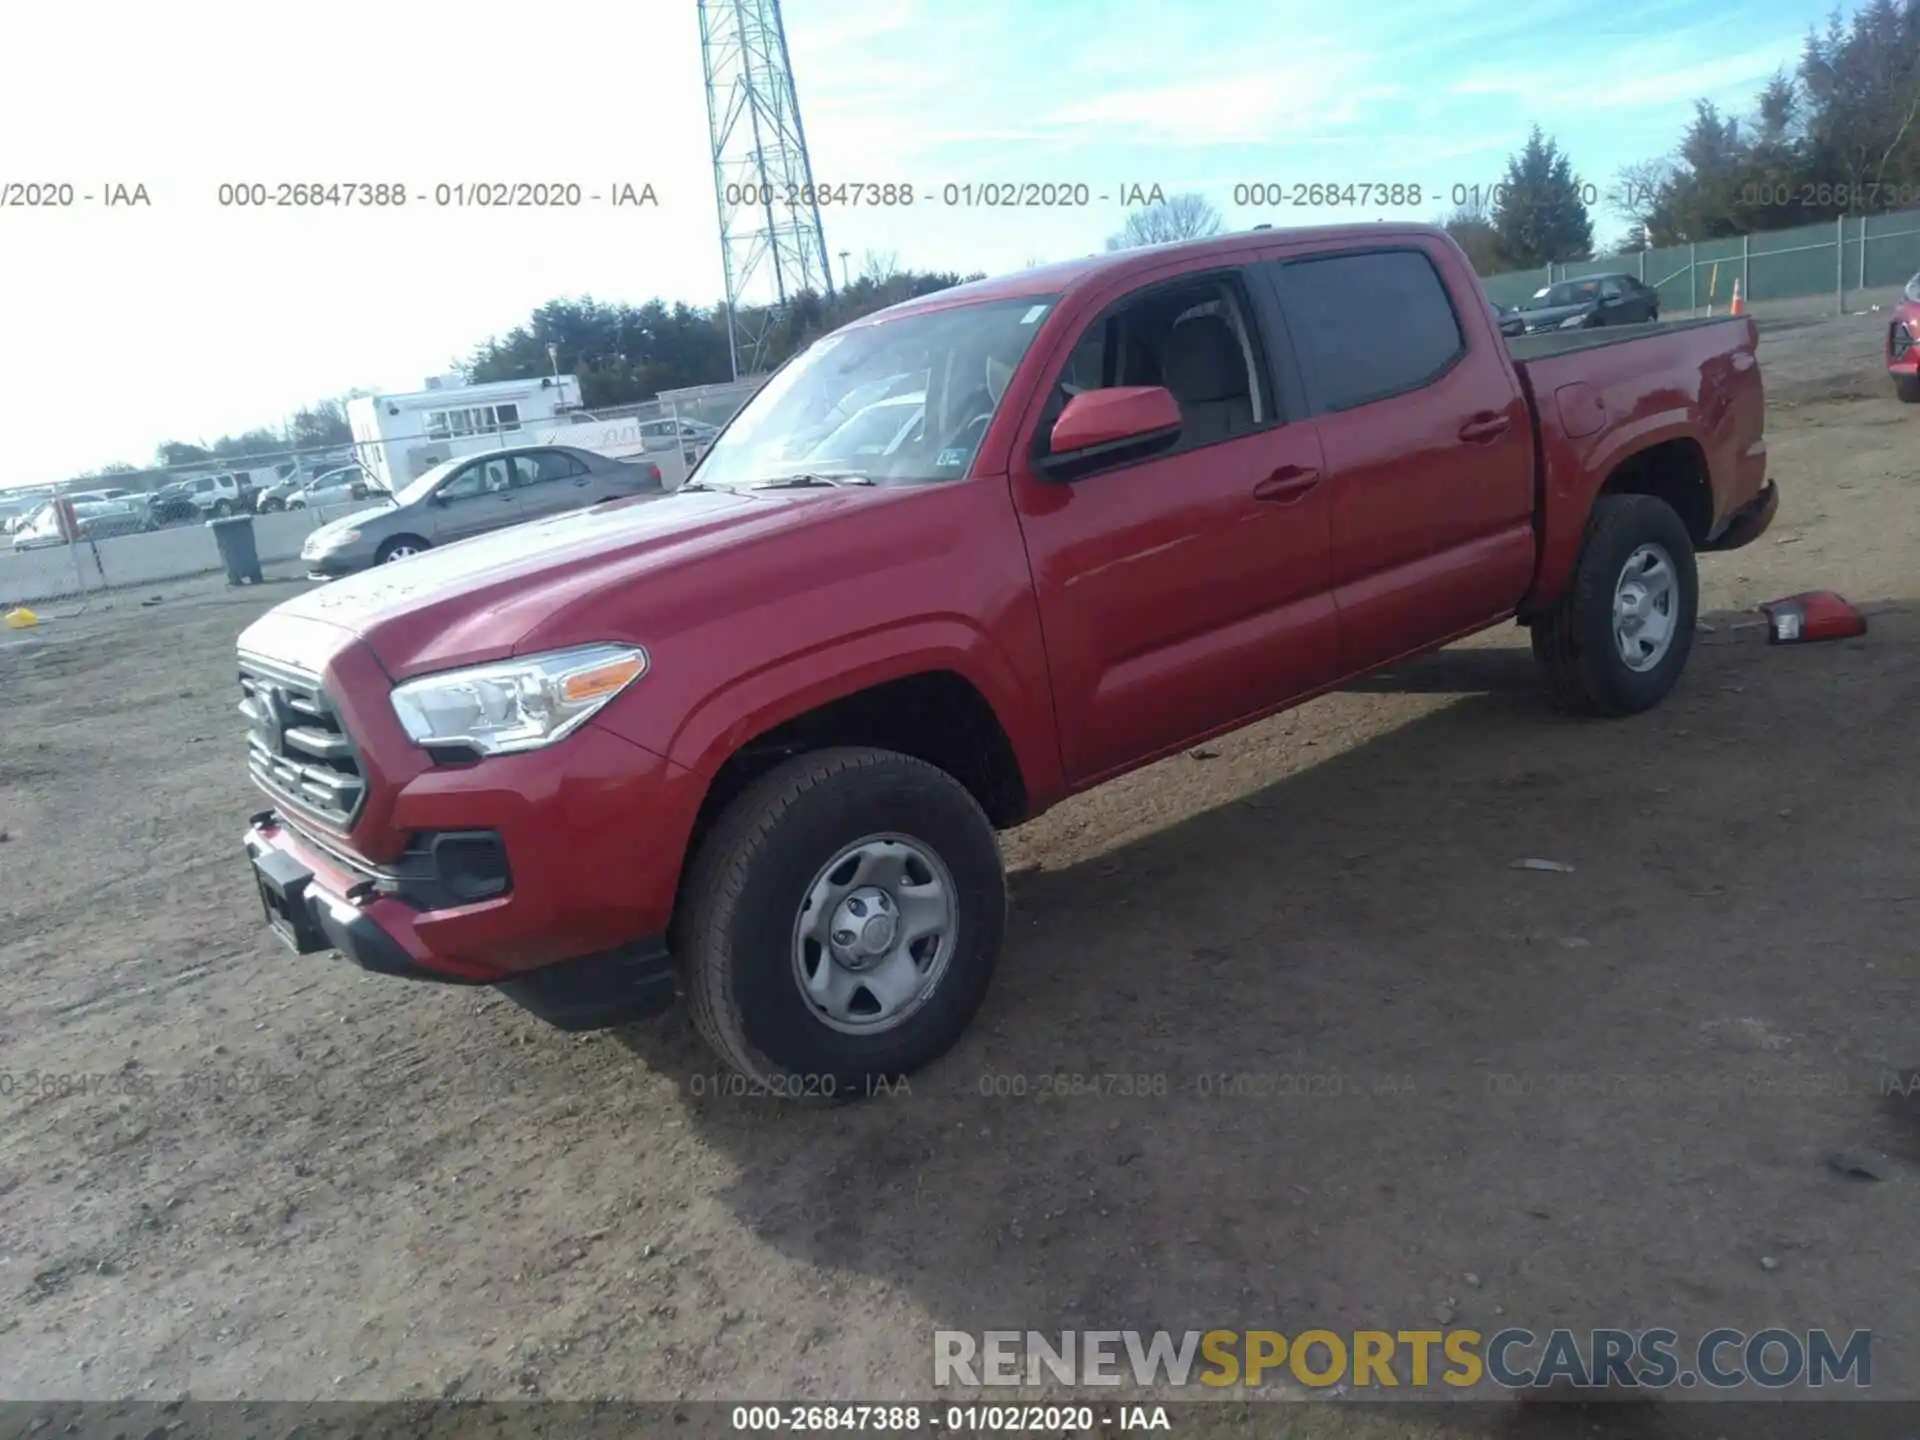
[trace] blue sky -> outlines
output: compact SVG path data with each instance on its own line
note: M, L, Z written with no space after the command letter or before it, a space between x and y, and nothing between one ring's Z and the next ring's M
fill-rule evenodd
M145 211L0 212L0 409L11 423L5 485L54 479L113 460L146 462L155 443L277 424L296 406L359 386L407 390L554 295L711 302L722 292L695 0L585 0L544 12L493 0L332 0L323 18L250 0L183 0L170 7L126 7L122 0L70 0L36 12L38 61L0 87L1 180L141 181L154 201ZM1129 184L1206 192L1233 226L1442 215L1451 187L1492 184L1536 120L1569 151L1581 176L1604 191L1621 165L1672 149L1699 96L1743 111L1772 70L1792 63L1822 4L1748 0L1736 10L1691 0L1620 0L1601 8L1560 0L1236 6L1175 0L786 0L788 35L817 181L909 182L932 196L946 183L1084 181L1096 196ZM1125 217L1119 208L977 211L922 204L827 214L829 251L892 253L902 266L995 272L1096 250ZM239 212L217 204L223 180L401 180L414 188L485 179L653 184L657 209L484 213L411 204L402 212ZM1420 184L1425 203L1393 210L1235 207L1236 183ZM1620 217L1599 214L1599 239L1619 234Z

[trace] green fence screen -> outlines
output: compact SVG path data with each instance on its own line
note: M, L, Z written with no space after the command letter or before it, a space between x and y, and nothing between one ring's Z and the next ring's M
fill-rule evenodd
M1660 290L1664 310L1723 307L1730 302L1734 279L1740 279L1745 300L1760 301L1820 295L1834 296L1836 308L1843 308L1847 292L1902 285L1920 271L1920 210L1910 210L1682 246L1660 248L1485 277L1486 291L1495 302L1516 305L1549 283L1600 273L1632 273Z

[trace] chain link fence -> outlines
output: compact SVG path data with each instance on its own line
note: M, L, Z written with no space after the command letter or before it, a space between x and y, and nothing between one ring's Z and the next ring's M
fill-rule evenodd
M211 521L251 513L255 548L263 566L295 574L304 538L321 524L366 508L383 492L352 472L372 447L406 448L407 463L389 471L410 480L419 472L418 436L375 442L299 448L101 476L24 490L0 490L0 627L19 627L113 605L115 592L221 571L225 567ZM720 431L758 387L756 379L665 393L652 401L528 422L515 431L457 437L444 443L445 460L527 445L566 445L657 465L668 488L677 488ZM54 499L70 499L80 535L66 539Z
M1739 279L1745 303L1831 296L1833 314L1847 314L1848 296L1902 286L1920 270L1920 209L1875 215L1841 217L1832 222L1680 246L1664 247L1484 277L1487 293L1496 303L1515 305L1552 283L1604 273L1628 273L1660 291L1663 313L1723 311L1731 301L1734 280Z

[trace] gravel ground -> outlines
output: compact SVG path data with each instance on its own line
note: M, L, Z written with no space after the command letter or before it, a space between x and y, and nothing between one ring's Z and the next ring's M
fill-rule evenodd
M1889 1090L1914 1062L1916 876L1920 411L1896 405L1878 368L1879 317L1770 321L1764 348L1781 519L1759 546L1703 561L1706 624L1684 684L1661 710L1627 723L1576 724L1545 710L1519 632L1504 628L1117 782L1006 837L1016 893L1008 954L975 1032L902 1095L824 1113L711 1094L713 1065L679 1015L624 1033L563 1037L491 994L409 985L282 952L263 932L237 843L254 800L240 762L231 653L237 631L296 581L256 594L185 582L0 640L0 1073L0 1397L886 1398L929 1393L935 1328L1139 1329L1477 1326L1872 1327L1878 1395L1918 1396L1920 1113ZM1750 618L1760 600L1833 585L1873 613L1864 641L1771 650ZM1599 1434L1587 1421L1548 1431L1513 1407L1434 1420L1357 1411L1316 1421L1313 1435ZM1040 1097L1041 1076L1163 1076L1165 1095ZM1632 1434L1691 1434L1700 1405L1635 1407ZM28 1088L27 1075L81 1076L82 1094ZM1877 1181L1837 1174L1832 1152L1867 1157ZM1257 1095L1222 1095L1212 1076L1255 1076Z

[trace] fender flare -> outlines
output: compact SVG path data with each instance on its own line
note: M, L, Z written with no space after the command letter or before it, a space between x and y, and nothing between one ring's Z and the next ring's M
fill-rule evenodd
M738 677L689 706L666 746L667 759L710 781L726 761L757 736L816 708L884 683L930 672L952 672L979 691L1001 726L1030 798L1057 791L1061 765L1053 735L1050 702L1036 708L1008 655L974 624L957 616L927 616L834 639L780 658Z

